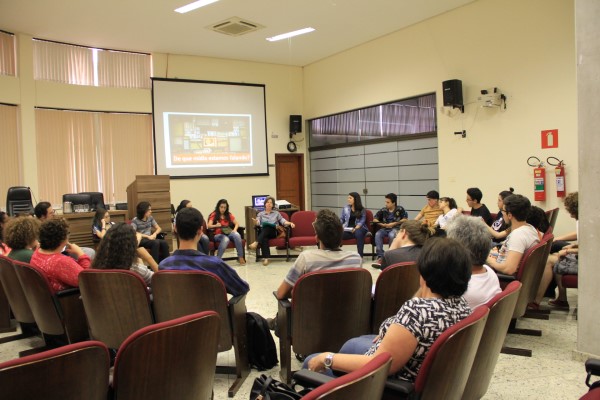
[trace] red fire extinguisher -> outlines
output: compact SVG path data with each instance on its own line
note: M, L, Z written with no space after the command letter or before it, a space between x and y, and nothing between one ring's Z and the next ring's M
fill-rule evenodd
M527 161L528 165L534 167L534 201L545 201L546 197L546 191L545 187L546 177L546 171L543 163L536 156L530 156ZM532 162L535 160L538 162L536 163Z
M565 197L566 193L566 188L565 165L563 161L558 159L554 157L547 157L547 163L555 167L557 197ZM551 162L551 159L556 161L556 163Z

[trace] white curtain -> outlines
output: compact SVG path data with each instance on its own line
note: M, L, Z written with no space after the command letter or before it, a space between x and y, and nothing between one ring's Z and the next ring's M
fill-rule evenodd
M16 76L16 67L15 44L15 36L12 34L0 31L0 75Z
M41 199L60 204L63 194L87 191L103 191L106 203L126 199L126 187L137 174L153 174L152 128L150 115L104 113L71 111L36 109L36 127L39 193Z
M98 86L118 87L127 88L140 88L149 89L151 86L151 60L149 55L145 54L120 52L105 50L100 50L98 53Z
M94 77L93 54L91 49L84 47L33 39L34 59L34 79L70 84L83 85L94 85Z
M0 196L2 196L0 201L3 205L6 197L6 192L9 187L21 185L20 176L20 170L21 164L19 158L18 116L18 106L4 105L0 104L0 147L2 150L2 154L0 157Z

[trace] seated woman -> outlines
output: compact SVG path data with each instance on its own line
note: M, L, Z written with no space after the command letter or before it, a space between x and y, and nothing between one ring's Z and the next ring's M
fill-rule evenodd
M209 237L203 232L200 239L198 243L198 248L197 250L203 253L208 255L210 250L209 244L210 242ZM193 206L190 200L182 200L176 209L173 221L173 229L175 226L175 222L178 212L185 208L192 208ZM179 247L179 239L177 236L178 245ZM172 230L175 232L175 229Z
M137 216L131 221L131 225L134 227L135 231L141 233L141 237L140 246L146 248L150 253L156 262L159 263L165 258L169 256L169 247L167 242L163 239L158 239L157 236L162 230L161 228L152 216L152 212L151 203L143 201L138 204L136 208L136 212Z
M256 241L248 246L250 249L255 250L260 243L263 259L263 265L268 265L270 255L269 240L277 237L277 225L296 227L293 223L286 221L277 210L274 210L275 199L270 196L265 199L264 205L265 210L258 213L257 217L254 219L255 225L262 227Z
M4 229L4 234L6 242L12 249L8 256L10 258L17 261L29 263L34 252L39 246L38 240L40 227L40 223L38 219L29 217L18 217L10 220L6 225Z
M356 192L350 192L347 198L348 203L342 210L342 214L340 219L344 228L343 240L355 239L357 243L357 251L362 259L363 258L365 237L369 231L366 222L366 209L363 207L360 195Z
M62 219L49 219L43 222L40 228L39 240L40 248L35 251L30 260L30 264L37 267L42 270L48 280L53 293L72 287L78 287L78 276L81 271L90 267L91 261L90 257L84 253L80 247L75 244L68 241L69 228L67 222ZM62 253L66 252L69 256Z
M98 207L95 214L92 224L92 236L93 242L97 244L104 236L108 229L112 226L112 222L110 220L110 215L108 211L104 208Z
M509 196L513 194L514 190L512 187L507 190L500 192L498 196L497 203L499 210L496 216L496 218L488 229L492 237L493 246L497 246L503 241L504 241L510 232L510 228L507 222L504 218L502 211L504 207L504 199Z
M439 206L442 210L443 214L438 217L434 225L435 227L439 227L439 229L445 230L448 223L458 214L457 205L456 201L452 198L447 197L443 197L439 199Z
M417 263L421 276L420 297L413 298L404 303L397 314L385 320L380 327L379 335L366 335L350 340L343 345L339 353L322 353L309 356L304 363L304 367L316 371L335 370L347 372L356 370L368 363L372 358L382 352L389 352L392 356L392 363L389 373L400 379L414 382L424 359L433 343L443 331L469 315L471 310L462 295L466 291L471 274L471 264L469 252L456 240L444 238L431 238L423 247Z
M390 246L390 249L384 253L381 265L382 270L391 265L402 262L416 262L423 246L428 238L433 235L434 229L428 225L427 221L408 220L401 224L398 234Z
M147 285L150 286L152 276L154 272L144 265L138 257L138 250L142 250L148 254L145 248L138 248L138 241L134 229L126 223L117 223L105 234L97 249L96 256L90 268L99 269L121 269L130 270L140 275Z
M238 231L239 226L233 214L229 213L229 205L226 199L220 199L217 203L214 211L209 215L207 225L208 229L214 230L214 241L218 244L217 257L222 258L223 255L229 244L230 240L234 242L238 257L238 262L242 265L246 264L242 239Z

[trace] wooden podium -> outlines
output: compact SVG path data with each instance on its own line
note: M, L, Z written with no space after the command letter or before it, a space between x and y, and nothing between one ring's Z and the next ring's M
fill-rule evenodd
M172 251L173 239L171 212L170 179L169 175L137 175L136 178L127 188L128 218L133 219L136 215L136 208L138 203L142 201L146 201L150 203L152 208L152 215L161 228L166 235L165 239L169 245L170 252Z

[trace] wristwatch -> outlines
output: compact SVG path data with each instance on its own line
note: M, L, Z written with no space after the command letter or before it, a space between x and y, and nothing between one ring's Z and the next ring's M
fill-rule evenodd
M330 369L332 368L333 360L334 353L328 353L325 358L324 363L325 368Z

